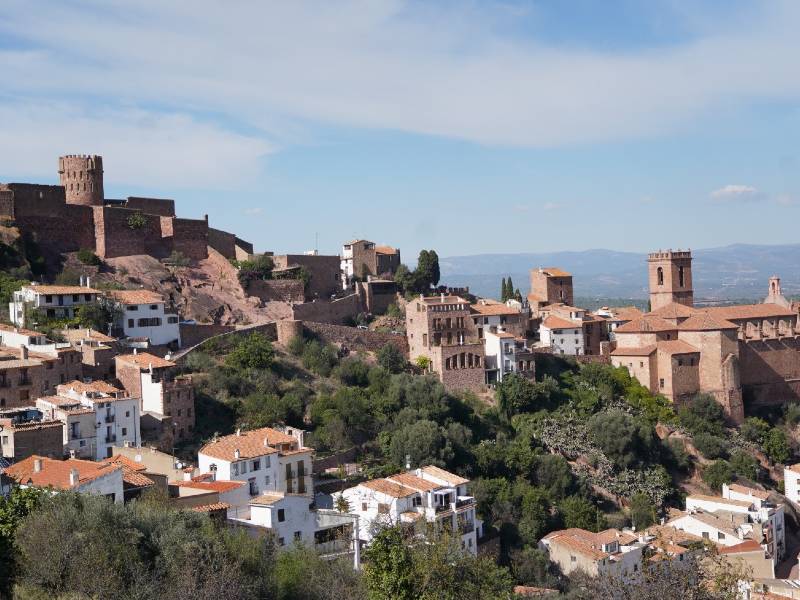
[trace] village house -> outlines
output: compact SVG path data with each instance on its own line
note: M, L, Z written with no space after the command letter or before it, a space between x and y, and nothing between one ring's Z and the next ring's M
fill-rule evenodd
M361 523L359 530L359 541L368 546L379 527L400 525L409 528L423 536L429 526L446 529L460 540L462 549L477 555L477 543L482 534L482 522L476 517L476 503L474 497L468 494L469 480L431 465L383 478L367 481L334 495L334 505L340 497L347 505L347 512L358 516Z
M647 545L640 541L637 535L614 529L610 529L596 533L576 528L550 532L539 541L539 548L548 553L550 561L556 564L566 576L576 572L581 572L593 577L608 576L632 579L640 575L643 562L643 550Z
M488 331L496 331L501 329L510 333L519 338L525 338L528 331L529 311L516 301L511 301L504 303L489 299L480 299L469 307L473 314L472 318L478 339L484 339L484 333Z
M176 365L171 361L148 353L135 351L131 354L119 355L115 357L116 377L128 393L141 401L140 410L145 420L162 422L161 417L169 417L168 421L173 430L171 437L176 441L181 441L191 436L195 423L194 389L190 376L176 375ZM170 437L170 432L162 434Z
M83 375L91 380L112 378L114 374L114 358L118 353L117 338L110 336L89 328L79 328L77 329L65 329L60 332L69 344L81 355L81 359Z
M789 465L784 466L784 489L785 497L798 508L800 508L800 463Z
M684 514L670 520L666 525L691 533L720 546L736 546L748 540L755 542L763 549L770 560L777 562L782 559L786 551L785 536L784 506L771 501L768 493L736 484L725 484L722 496L691 495L686 497L686 510Z
M43 420L42 412L32 406L13 409L6 409L0 410L0 456L10 462L19 461L33 455L37 455L52 458L62 458L64 454L63 423L59 421L49 420Z
M155 291L143 290L114 290L107 292L101 301L109 306L115 316L113 326L123 337L138 339L147 339L150 345L180 347L179 317L177 312L168 311L163 297Z
M441 294L433 297L417 297L406 305L406 333L409 346L409 355L412 363L420 357L428 358L430 371L436 374L447 389L481 391L485 388L484 355L484 343L478 339L470 305L468 301L458 296Z
M78 307L89 304L95 304L101 292L90 287L87 278L87 284L83 286L70 286L35 284L24 285L20 290L14 292L9 307L9 317L13 324L19 327L33 327L35 323L25 323L30 311L38 311L44 318L53 319L71 319L75 317Z
M64 423L63 441L66 452L73 456L98 460L113 456L113 447L128 444L135 446L141 444L139 399L128 396L123 391L103 381L86 383L77 380L57 386L57 395L40 397L36 402L36 406L46 418Z
M124 501L123 468L118 464L82 460L73 458L66 460L59 460L33 455L5 469L5 474L13 479L22 488L34 487L62 491L68 490L80 493L104 496L119 504Z
M393 276L400 264L400 250L387 246L381 246L367 240L353 240L343 244L340 265L343 289L349 289L356 278L366 282L368 277Z
M486 383L491 385L502 382L507 374L516 373L530 379L535 378L535 354L528 348L526 339L517 337L502 329L496 330L489 330L484 335L484 346Z

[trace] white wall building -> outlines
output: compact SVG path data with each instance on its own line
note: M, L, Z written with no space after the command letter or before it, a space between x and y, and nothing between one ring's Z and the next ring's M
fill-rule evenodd
M567 355L585 355L585 349L582 320L573 320L550 314L545 318L539 328L540 342L543 347L551 347L554 354Z
M80 493L106 496L118 504L124 501L123 476L123 466L118 464L94 462L76 459L58 460L33 455L5 469L5 474L12 478L23 488L30 487L50 488L54 490L72 490Z
M532 378L535 371L534 358L530 351L526 346L524 339L518 339L511 333L499 329L497 330L488 330L484 332L485 369L487 373L487 383L501 383L506 374L518 372L528 372Z
M417 528L420 534L424 534L424 525L431 524L448 529L460 538L462 549L477 555L477 539L482 536L482 522L476 517L476 501L467 491L469 480L434 466L427 466L388 477L365 482L334 495L334 504L340 496L349 506L348 512L359 517L361 524L359 528L359 540L368 546L378 529L386 526L405 525Z
M87 286L71 286L30 284L13 293L12 300L9 304L9 317L12 323L19 327L33 327L33 323L26 323L26 313L28 309L40 310L45 317L56 319L70 319L75 317L77 308L83 305L96 303L100 292L89 287L87 282Z
M57 386L57 395L37 399L36 406L42 412L45 419L59 420L64 423L64 438L65 450L78 457L98 460L113 457L113 449L127 444L137 446L141 443L139 399L126 396L124 392L105 382L100 381L89 383L73 381Z
M163 297L158 293L148 290L114 290L107 293L104 301L110 303L116 311L116 319L115 326L122 331L125 337L132 338L147 338L152 345L163 345L174 344L180 347L179 315L174 312L168 312Z
M800 506L800 463L784 467L784 492L787 499L797 506Z
M551 562L555 563L565 575L578 571L594 576L611 576L631 580L640 576L642 567L643 551L647 544L639 540L636 535L611 529L596 533L576 528L551 532L539 541L539 548L547 552Z

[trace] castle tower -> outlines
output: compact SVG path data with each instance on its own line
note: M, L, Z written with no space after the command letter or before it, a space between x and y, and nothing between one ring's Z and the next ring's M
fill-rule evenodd
M60 185L65 187L66 203L90 206L102 206L104 201L102 157L97 155L67 155L59 158L59 169Z
M651 311L671 303L678 303L689 307L693 306L693 293L691 264L692 260L690 251L676 251L669 250L650 253L648 257L648 269Z

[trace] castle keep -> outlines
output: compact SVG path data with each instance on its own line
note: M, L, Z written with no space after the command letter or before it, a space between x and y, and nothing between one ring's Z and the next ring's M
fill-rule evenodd
M101 258L146 254L163 259L173 252L179 252L192 260L207 259L209 245L227 258L236 258L239 250L241 254L252 253L252 246L223 231L209 229L207 216L203 219L187 219L176 217L174 201L169 199L133 197L125 199L108 199L104 197L102 156L92 155L66 155L58 159L59 186L22 183L0 184L0 217L13 221L23 234L35 240L46 254L52 256L84 249L91 249Z

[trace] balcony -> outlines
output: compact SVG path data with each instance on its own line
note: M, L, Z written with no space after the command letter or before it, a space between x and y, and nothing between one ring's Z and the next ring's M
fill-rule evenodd
M459 526L459 531L461 535L471 534L475 529L475 524L471 520L470 522L460 523Z
M455 509L458 509L474 505L475 501L474 497L468 496L459 496L455 503Z
M113 435L109 435L105 437L105 442L108 443L112 443L116 442L116 436L115 434Z
M115 419L115 416L113 415L106 415L104 420L106 424L113 423L114 423Z
M435 506L434 510L436 514L442 513L448 511L452 508L450 504L445 504L443 505L439 505Z
M27 377L20 377L18 381L18 385L21 386L27 386L32 384L31 378Z

